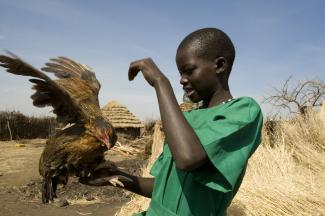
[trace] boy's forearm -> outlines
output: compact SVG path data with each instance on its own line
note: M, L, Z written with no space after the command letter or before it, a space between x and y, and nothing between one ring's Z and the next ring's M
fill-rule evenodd
M106 169L102 169L98 171L97 171L89 177L80 177L79 180L80 183L85 184L91 186L113 186L121 188L138 194L150 198L152 195L154 182L154 178L147 178L135 176L131 175L120 170L110 171L104 170ZM122 183L123 185L120 184Z
M156 92L158 100L162 122L165 134L173 157L176 163L176 166L180 169L187 170L191 170L196 168L203 164L207 160L207 156L200 141L192 128L188 123L184 117L180 109L173 91L169 80L166 78L160 80L154 85Z

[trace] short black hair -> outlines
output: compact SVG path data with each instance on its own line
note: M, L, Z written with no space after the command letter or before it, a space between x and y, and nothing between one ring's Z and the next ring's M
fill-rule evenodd
M207 58L213 60L219 57L224 57L228 61L229 65L229 71L230 73L235 57L235 49L233 44L231 40L227 34L221 30L216 28L204 28L195 31L186 36L180 44L177 50L177 54L181 50L185 48L190 48L194 50L199 57Z

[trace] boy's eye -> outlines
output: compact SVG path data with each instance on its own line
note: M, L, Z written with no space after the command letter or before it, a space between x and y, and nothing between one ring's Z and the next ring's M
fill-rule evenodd
M182 71L182 73L187 75L191 75L193 71L195 68L193 67L189 68L184 68Z

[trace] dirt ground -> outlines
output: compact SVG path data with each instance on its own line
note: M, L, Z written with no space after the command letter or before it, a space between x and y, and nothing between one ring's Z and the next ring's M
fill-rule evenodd
M45 144L45 140L39 139L34 140L8 141L0 141L0 216L7 216L15 215L34 216L42 215L55 216L94 215L99 216L103 215L107 216L114 215L125 202L129 201L130 193L109 186L103 187L92 187L80 184L77 178L73 177L69 179L69 183L63 188L58 188L58 197L54 203L46 204L41 204L41 196L40 189L42 179L38 172L38 161ZM135 156L123 154L113 151L108 151L105 157L131 173L135 173L143 165L144 161Z

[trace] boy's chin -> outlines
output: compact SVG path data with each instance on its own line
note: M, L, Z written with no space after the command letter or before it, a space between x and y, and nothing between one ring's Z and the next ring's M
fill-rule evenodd
M198 97L194 97L196 96L192 97L189 97L189 100L193 103L197 103L201 101L202 100Z

